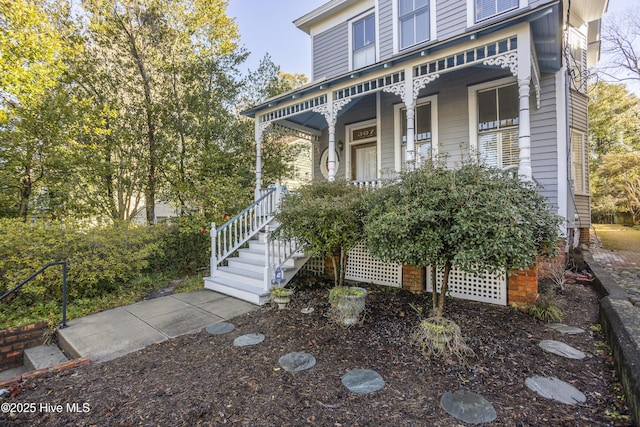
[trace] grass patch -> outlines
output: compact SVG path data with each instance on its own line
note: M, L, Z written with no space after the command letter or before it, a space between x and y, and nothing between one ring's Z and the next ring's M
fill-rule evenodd
M606 249L614 250L640 252L640 229L637 227L629 227L617 224L594 224L593 226L596 232L598 238Z

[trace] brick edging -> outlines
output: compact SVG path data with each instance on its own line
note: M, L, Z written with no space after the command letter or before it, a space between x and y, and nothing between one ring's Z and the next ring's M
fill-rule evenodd
M615 281L611 275L598 264L587 250L583 250L584 259L594 274L594 283L600 292L607 295L600 300L600 321L608 341L611 346L616 369L622 384L628 406L636 425L640 425L640 310L630 302L628 294Z
M21 375L19 375L0 381L0 388L6 388L29 379L37 378L46 374L51 373L59 372L76 367L90 364L90 359L86 357L75 359L60 363L47 368L26 372Z

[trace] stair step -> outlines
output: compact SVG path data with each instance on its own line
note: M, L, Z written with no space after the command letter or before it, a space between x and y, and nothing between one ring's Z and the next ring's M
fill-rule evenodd
M228 259L228 266L232 268L237 269L259 273L263 274L265 269L265 264L264 259L262 260L247 258L234 257Z
M260 260L264 263L265 254L265 250L258 250L251 248L243 248L238 250L239 258L245 259L249 259Z
M42 345L24 350L24 366L29 370L36 370L50 367L60 363L66 362L68 360L58 347L53 345Z
M219 267L216 274L216 277L225 277L241 283L245 283L248 285L258 287L262 287L264 283L264 277L263 273L256 272L237 268L229 267Z
M262 305L270 300L270 293L261 288L249 285L230 278L217 276L212 278L211 277L205 278L205 288L223 293L257 305Z

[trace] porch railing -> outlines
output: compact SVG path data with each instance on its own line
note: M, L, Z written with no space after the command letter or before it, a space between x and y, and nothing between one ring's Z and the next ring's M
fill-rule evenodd
M266 245L265 284L267 290L271 288L272 279L275 283L275 273L278 268L283 269L286 262L298 256L304 256L302 247L297 240L283 240L272 238L270 226L266 226Z
M366 190L380 188L385 185L393 182L398 180L398 178L379 178L381 179L361 180L355 180L351 181L351 184L359 188L368 189Z
M218 228L212 222L211 229L211 277L215 277L218 265L237 250L262 229L273 219L273 214L280 202L282 191L279 184L271 188L261 191L261 197L226 223Z

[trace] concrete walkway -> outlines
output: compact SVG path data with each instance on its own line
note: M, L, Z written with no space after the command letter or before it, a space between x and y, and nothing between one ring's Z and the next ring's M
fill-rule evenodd
M67 322L68 327L57 331L60 345L69 356L74 358L87 357L94 363L107 361L144 348L150 344L157 343L181 335L198 331L207 326L230 319L258 308L258 306L209 290L198 290L191 292L169 295L97 313Z

